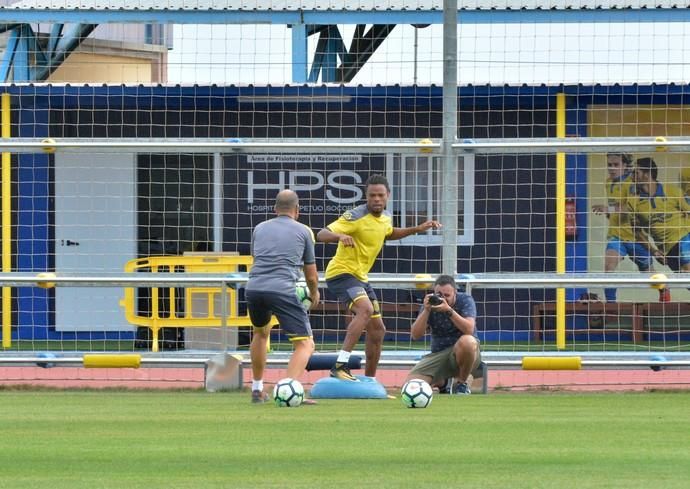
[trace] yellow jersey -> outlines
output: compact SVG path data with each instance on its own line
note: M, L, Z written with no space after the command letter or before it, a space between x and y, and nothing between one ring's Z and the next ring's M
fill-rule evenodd
M607 239L617 238L625 242L633 242L637 241L632 228L630 218L626 211L626 202L633 184L633 177L632 173L627 173L615 180L607 179L606 184L606 192L609 209L609 215Z
M383 246L385 239L393 233L392 216L388 211L384 211L380 216L376 217L369 212L367 206L363 204L346 212L335 221L327 226L330 231L340 234L346 234L352 237L355 243L355 247L346 247L339 242L334 256L326 267L325 278L329 279L342 274L350 274L364 282L368 282L368 274Z
M681 187L687 197L690 197L690 166L681 169L680 176L680 181Z
M678 187L657 182L656 193L651 196L637 187L633 187L627 205L637 225L641 226L653 238L655 243L663 253L668 253L678 241L690 232L690 206L682 190Z

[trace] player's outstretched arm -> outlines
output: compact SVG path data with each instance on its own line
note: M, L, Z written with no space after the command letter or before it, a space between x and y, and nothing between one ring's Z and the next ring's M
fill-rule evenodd
M666 255L662 253L659 249L654 249L653 251L652 249L652 254L657 261L661 264L664 265L668 265Z
M318 242L329 243L343 243L344 246L349 246L354 247L355 245L354 241L352 237L346 234L335 233L326 228L322 228L317 234L316 239Z
M410 235L415 234L422 233L430 229L438 229L443 226L437 221L433 220L429 220L422 223L417 226L413 227L405 228L393 228L393 232L385 239L390 240L394 240L401 239Z
M630 220L630 222L636 242L642 244L660 264L665 265L666 263L666 256L660 251L650 235L648 230L641 225L640 225L638 220L633 213Z

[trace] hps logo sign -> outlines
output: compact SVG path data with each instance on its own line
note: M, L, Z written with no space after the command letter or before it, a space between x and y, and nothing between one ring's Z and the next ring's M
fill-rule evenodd
M349 155L248 155L248 164L268 164L265 170L249 170L247 177L247 201L250 206L257 199L266 200L266 191L272 191L271 199L278 191L288 188L298 193L301 197L316 194L323 194L325 200L332 203L350 205L361 200L363 195L361 188L362 178L355 170L338 170L330 171L326 168L330 165L346 163L354 166L362 161L361 156ZM305 163L326 167L322 170L304 169L278 169L282 166L292 165L297 163L301 166ZM274 170L269 167L273 164L279 167ZM260 174L261 178L256 178L256 174Z

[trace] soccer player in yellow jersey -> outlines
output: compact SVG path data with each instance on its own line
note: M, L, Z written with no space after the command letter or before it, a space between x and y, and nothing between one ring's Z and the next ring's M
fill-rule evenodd
M639 226L653 238L654 244L650 243L650 247L656 259L678 272L690 272L690 206L682 190L678 187L657 181L658 170L655 161L650 158L641 158L636 161L635 172L635 187L628 199L627 203L629 211L633 219L633 226Z
M606 187L607 205L594 205L592 209L596 215L605 215L608 219L607 242L604 260L604 272L613 272L627 255L634 262L640 271L645 272L653 271L653 258L647 247L641 243L634 233L626 207L626 203L631 187L634 183L634 178L632 164L632 155L625 153L608 153L607 158L607 165L608 177L606 181ZM604 289L606 302L615 302L617 289L608 287ZM659 291L660 295L660 301L665 302L670 301L670 294L668 289L664 288Z
M368 281L368 273L381 250L385 240L396 240L414 234L442 227L437 221L430 220L411 228L393 228L391 213L384 209L390 196L390 185L383 175L372 175L365 184L366 203L348 211L317 234L317 241L338 244L337 250L327 267L325 276L328 288L342 301L347 303L352 313L353 317L347 328L347 333L335 364L331 371L331 376L342 380L357 381L348 368L349 358L362 333L366 330L366 344L365 349L366 361L365 374L374 378L380 357L385 331L377 298Z

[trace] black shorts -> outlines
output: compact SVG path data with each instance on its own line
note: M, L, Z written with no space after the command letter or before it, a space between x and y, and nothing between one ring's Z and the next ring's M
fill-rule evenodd
M371 317L380 317L381 315L379 303L376 294L369 283L361 281L352 275L348 274L342 274L326 280L327 285L329 290L337 296L338 300L347 304L349 309L360 297L368 297L372 304L374 311Z
M295 294L285 294L267 291L246 290L245 295L252 324L256 327L265 327L269 322L272 315L276 316L281 328L291 341L303 339L313 336L307 313Z

